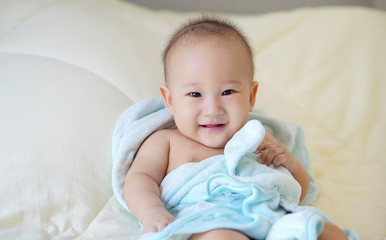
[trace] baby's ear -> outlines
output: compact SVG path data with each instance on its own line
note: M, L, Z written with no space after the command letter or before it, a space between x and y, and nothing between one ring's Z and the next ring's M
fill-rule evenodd
M252 83L250 95L250 104L249 111L252 111L254 107L255 103L256 95L258 88L259 85L257 81L253 81Z
M167 85L168 84L161 84L160 89L164 102L165 106L170 114L173 115L173 110L171 94L169 89Z

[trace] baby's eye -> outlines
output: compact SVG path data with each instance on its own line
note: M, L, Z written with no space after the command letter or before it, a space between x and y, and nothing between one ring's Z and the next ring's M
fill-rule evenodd
M235 92L234 90L230 89L224 91L223 90L222 95L229 95Z
M202 96L201 93L197 92L191 92L188 94L192 97L201 97Z

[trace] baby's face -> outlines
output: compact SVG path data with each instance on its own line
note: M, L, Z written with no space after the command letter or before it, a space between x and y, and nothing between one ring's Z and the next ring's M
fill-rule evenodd
M168 61L168 86L160 86L169 112L174 116L177 127L182 134L209 147L216 148L223 148L230 139L249 119L249 112L253 109L257 86L257 82L252 82L253 75L248 54L243 45L235 40L226 40L211 36L200 39L195 43L181 43L175 47Z

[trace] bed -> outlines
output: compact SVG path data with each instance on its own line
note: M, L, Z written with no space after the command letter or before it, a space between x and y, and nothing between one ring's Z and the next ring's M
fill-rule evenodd
M116 0L96 0L56 1L52 0L18 1L5 0L0 5L0 239L138 239L140 235L138 221L119 205L113 194L111 184L111 138L116 121L123 111L140 100L160 95L159 86L163 81L163 70L160 56L171 31L188 18L200 15L196 12L159 11ZM260 84L256 106L277 117L300 124L304 129L312 159L311 171L319 184L319 197L313 205L319 208L341 227L355 229L364 240L384 239L386 235L386 180L385 176L386 150L385 146L386 122L386 12L362 7L319 7L307 8L256 15L222 14L231 17L244 31L253 47L256 70L255 78Z

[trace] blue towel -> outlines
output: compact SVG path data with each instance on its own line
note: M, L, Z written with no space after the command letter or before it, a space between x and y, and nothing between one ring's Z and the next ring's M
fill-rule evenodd
M299 159L304 167L308 170L311 160L309 153L305 146L304 135L301 129L298 125L273 118L261 111L255 110L250 115L250 121L226 144L223 155L214 156L197 163L187 163L174 170L165 177L160 186L162 200L167 210L176 216L176 220L161 231L156 233L149 233L142 236L142 240L177 238L187 239L192 234L219 228L228 228L240 231L255 239L316 239L323 227L325 221L332 222L329 218L316 208L307 206L300 206L298 201L301 191L300 185L285 168L272 166L268 167L257 162L257 155L253 153L261 142L264 136L265 130L270 131L275 138L289 149L294 156ZM166 110L162 98L152 98L135 104L122 114L115 128L113 139L113 189L115 195L124 208L128 209L122 195L125 176L131 164L135 153L145 138L158 129L174 127L173 119ZM310 173L310 187L307 195L302 204L310 204L316 199L318 191L315 179ZM355 234L347 231L356 238Z

